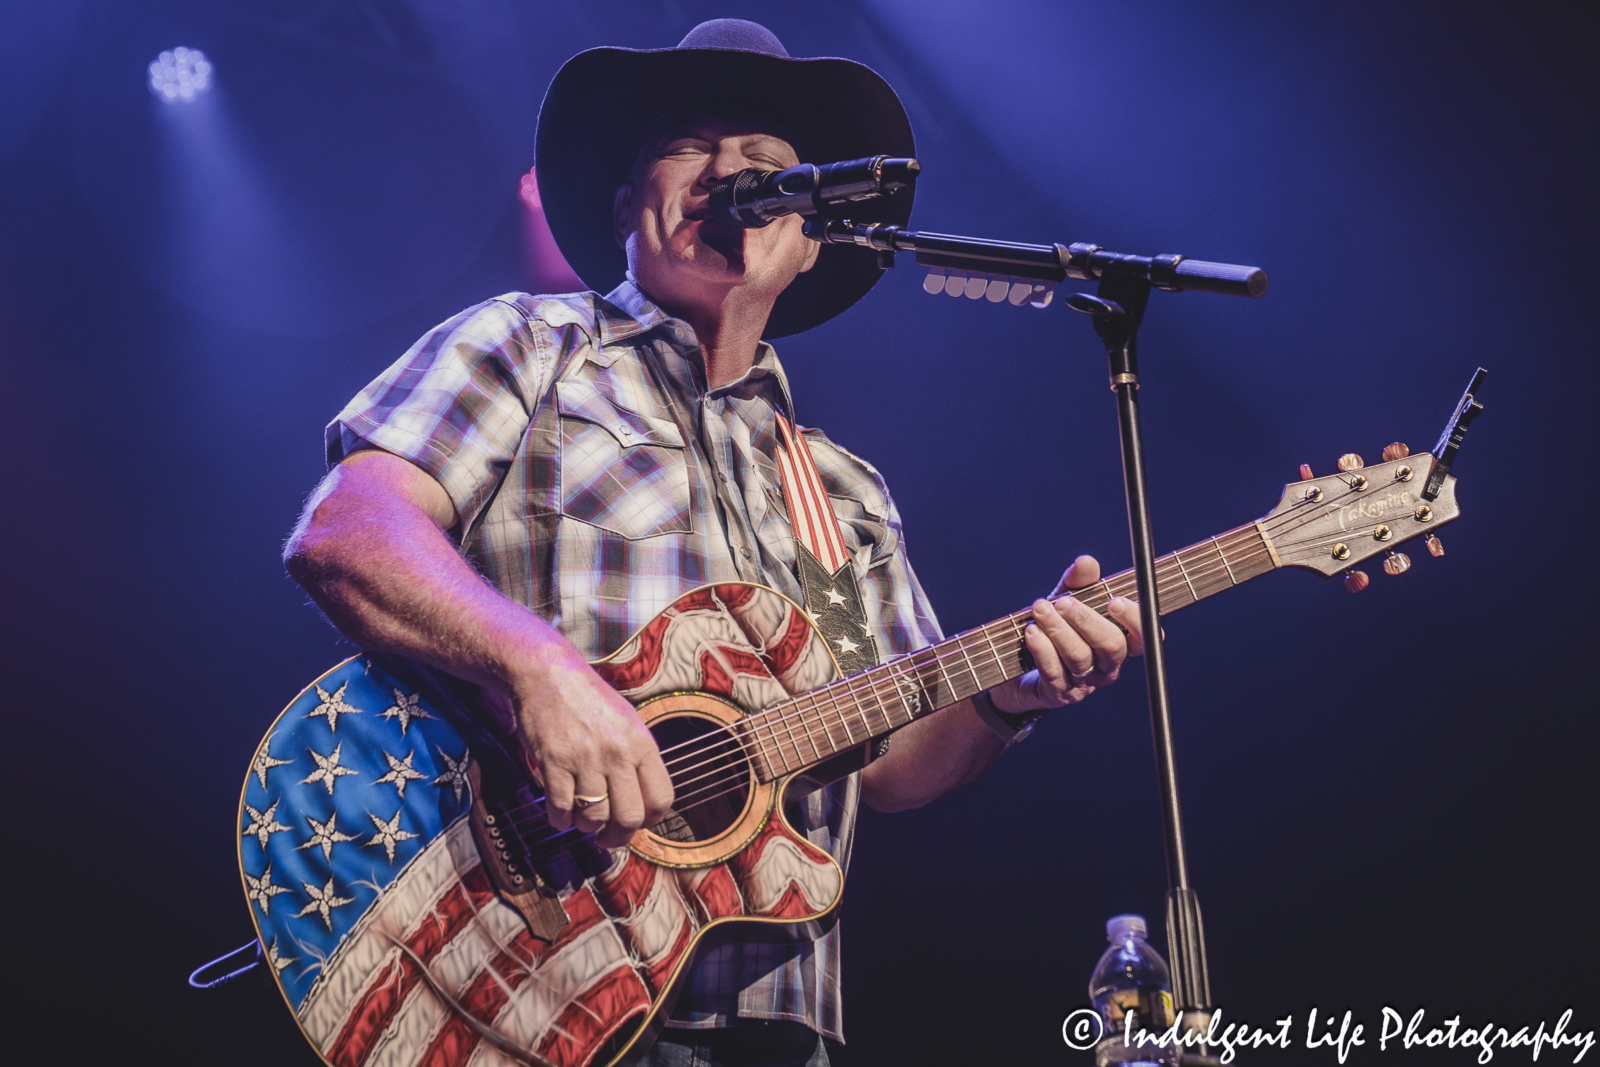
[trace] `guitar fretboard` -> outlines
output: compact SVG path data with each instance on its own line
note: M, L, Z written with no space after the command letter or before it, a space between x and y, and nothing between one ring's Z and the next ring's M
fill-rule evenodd
M900 658L784 701L744 720L742 729L760 781L769 781L818 764L835 755L1031 670L1022 638L1033 613L1030 607ZM1157 559L1156 564L1158 610L1162 616L1274 569L1278 563L1260 528L1253 522ZM1113 597L1137 598L1135 573L1131 568L1070 594L1104 616Z

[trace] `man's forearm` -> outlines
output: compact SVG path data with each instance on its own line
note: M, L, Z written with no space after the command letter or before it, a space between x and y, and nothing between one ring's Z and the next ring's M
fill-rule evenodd
M890 812L919 807L980 776L1007 746L976 714L966 700L906 726L894 734L888 752L862 772L863 801L877 810Z
M519 735L544 787L547 816L554 828L595 832L602 847L620 847L640 826L658 823L672 803L673 787L654 740L633 706L602 680L574 646L544 620L490 588L463 559L443 530L457 521L455 508L438 482L406 461L376 450L352 455L319 488L285 550L286 566L341 631L366 648L405 655L445 670L504 698L495 709Z
M577 657L577 652L541 619L488 586L465 561L428 510L395 484L406 475L392 456L372 461L338 467L319 489L285 548L286 568L344 635L364 648L407 655L509 696L513 670L537 670L543 660Z

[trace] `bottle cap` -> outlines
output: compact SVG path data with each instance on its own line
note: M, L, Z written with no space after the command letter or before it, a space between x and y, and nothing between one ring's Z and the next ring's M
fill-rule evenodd
M1106 932L1108 941L1115 943L1125 940L1129 935L1142 938L1148 933L1148 928L1144 917L1137 914L1125 914L1111 917L1106 924Z

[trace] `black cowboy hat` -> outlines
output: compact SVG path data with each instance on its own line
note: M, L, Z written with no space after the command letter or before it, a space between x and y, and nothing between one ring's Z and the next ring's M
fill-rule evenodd
M657 118L673 110L724 107L774 120L793 136L808 162L826 163L878 155L909 157L916 155L908 116L894 91L881 76L864 65L842 58L791 59L778 38L758 23L721 18L695 26L675 48L647 50L606 47L587 50L570 59L555 76L541 106L536 139L536 176L551 230L566 260L585 282L603 293L622 280L628 263L614 236L612 213L615 190L627 177L647 129ZM774 338L801 332L840 314L867 293L882 274L871 251L853 247L823 246L814 269L801 275L779 296L763 336ZM875 204L870 222L904 225L909 221L913 190L907 188Z

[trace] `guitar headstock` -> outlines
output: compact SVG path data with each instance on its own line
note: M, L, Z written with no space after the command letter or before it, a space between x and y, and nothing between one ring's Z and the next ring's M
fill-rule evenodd
M1354 453L1340 458L1338 470L1324 477L1312 477L1309 467L1301 467L1302 480L1287 485L1279 504L1257 524L1269 541L1280 565L1303 567L1328 577L1351 571L1345 585L1354 593L1367 586L1367 577L1353 567L1375 557L1383 557L1385 573L1400 574L1411 565L1408 556L1395 550L1407 541L1423 537L1432 555L1443 555L1443 548L1433 531L1460 516L1454 493L1456 478L1445 476L1436 496L1430 500L1423 495L1438 460L1431 454L1410 455L1406 445L1395 443L1384 450L1384 462L1368 468Z

